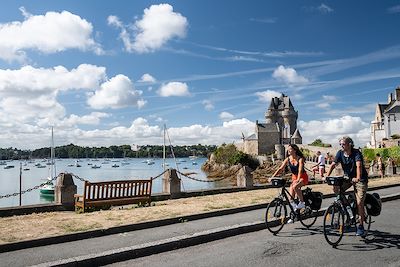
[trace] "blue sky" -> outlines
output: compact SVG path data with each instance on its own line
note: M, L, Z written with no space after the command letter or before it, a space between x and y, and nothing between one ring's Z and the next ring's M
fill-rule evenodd
M387 95L400 85L400 1L210 1L55 1L40 1L2 1L0 12L0 147L34 148L49 146L50 126L54 126L56 145L73 144L89 146L104 146L126 144L162 144L162 124L167 124L172 144L215 144L239 142L242 132L247 136L254 132L254 121L265 121L264 114L272 97L283 93L289 95L299 115L298 126L306 144L320 137L324 142L336 144L338 136L349 135L362 147L369 139L369 125L374 115L376 103L387 103Z

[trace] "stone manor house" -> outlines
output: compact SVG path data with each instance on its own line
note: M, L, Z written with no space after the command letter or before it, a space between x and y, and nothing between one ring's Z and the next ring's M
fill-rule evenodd
M275 152L275 145L296 144L302 144L302 138L298 129L297 128L297 123L298 113L294 108L288 96L282 94L281 96L272 98L270 105L265 114L266 123L255 122L255 133L247 137L243 136L243 143L236 145L238 149L245 153L253 155L267 155Z

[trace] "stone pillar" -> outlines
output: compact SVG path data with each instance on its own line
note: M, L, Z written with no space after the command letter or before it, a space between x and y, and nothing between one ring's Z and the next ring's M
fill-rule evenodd
M61 204L65 206L74 206L75 202L74 196L77 192L77 186L75 185L71 174L67 173L61 173L59 177L57 178L57 182L55 188L55 201L57 204Z
M249 188L247 189L253 188L253 175L251 174L251 170L248 166L244 166L238 171L237 178L237 185L238 187L242 187Z
M281 160L285 159L285 149L284 145L279 144L275 144L275 150L277 155L277 159Z
M179 198L181 193L181 181L177 175L177 173L175 169L168 169L164 174L164 176L162 180L163 186L163 193L169 193L172 199L173 198Z

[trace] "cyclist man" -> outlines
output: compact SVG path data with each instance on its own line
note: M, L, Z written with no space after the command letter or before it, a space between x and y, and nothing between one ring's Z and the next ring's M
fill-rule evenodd
M293 199L291 199L291 204L294 209L300 209L305 208L305 204L302 192L301 187L308 184L308 176L304 169L305 158L303 154L300 150L298 146L294 144L289 144L287 152L288 152L288 156L282 163L278 170L274 173L272 177L274 177L280 173L284 170L286 166L290 166L289 167L292 173L292 181L289 192L291 196L295 197L297 194L299 201L298 205L295 204ZM291 221L287 222L290 223Z
M354 148L353 140L350 137L346 136L340 139L339 142L341 149L337 153L335 158L328 171L327 176L331 176L330 175L339 162L342 167L345 176L348 176L350 180L345 181L342 186L342 190L345 191L353 185L356 198L358 213L360 217L360 221L357 229L356 236L364 236L364 230L363 223L365 218L364 207L364 203L368 186L368 174L365 168L364 162L362 154L359 150ZM334 191L336 194L340 191L338 186L334 186Z

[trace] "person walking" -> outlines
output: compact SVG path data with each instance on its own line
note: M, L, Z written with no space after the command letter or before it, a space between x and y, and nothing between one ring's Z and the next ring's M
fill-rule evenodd
M315 173L318 172L323 180L324 176L325 170L325 157L322 155L320 151L317 151L317 157L318 155L317 164L312 168L313 174L313 178L315 178Z

